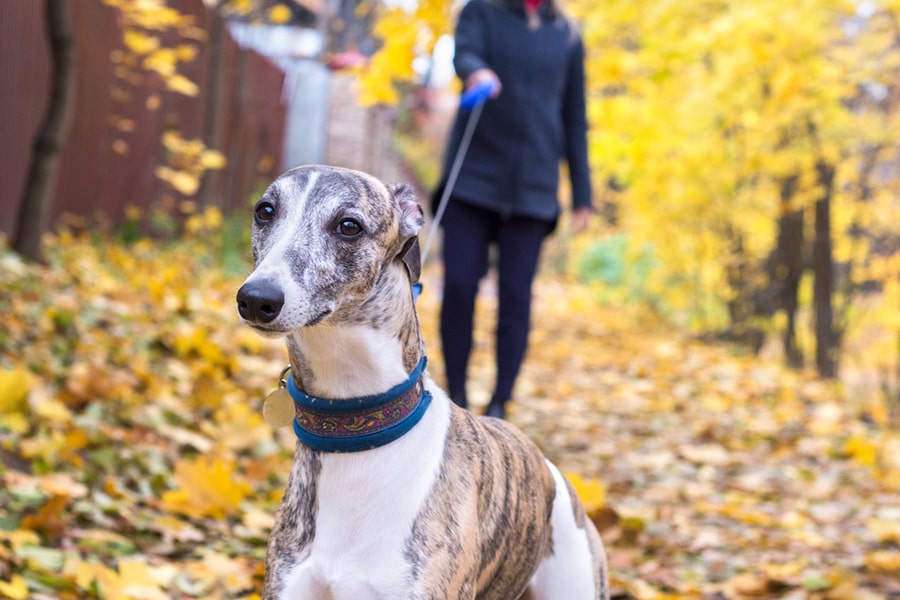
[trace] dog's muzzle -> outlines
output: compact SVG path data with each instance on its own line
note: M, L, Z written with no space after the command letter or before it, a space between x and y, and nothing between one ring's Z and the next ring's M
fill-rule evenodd
M278 317L283 307L285 299L283 290L280 286L270 280L247 281L238 291L237 296L238 311L241 317L251 323L268 324Z

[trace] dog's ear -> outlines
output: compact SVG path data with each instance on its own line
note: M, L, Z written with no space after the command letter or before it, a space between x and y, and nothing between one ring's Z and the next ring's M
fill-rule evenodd
M407 268L412 283L418 283L421 271L421 258L417 234L425 222L423 211L418 203L412 187L404 183L389 186L399 209L400 215L400 235L405 241L398 256Z
M416 198L415 193L410 185L405 183L401 183L390 186L390 190L400 211L400 235L402 239L407 239L418 234L419 230L425 224L424 213Z
M421 274L421 257L418 236L412 236L404 245L399 255L398 255L406 267L410 278L410 282L414 284L418 282Z

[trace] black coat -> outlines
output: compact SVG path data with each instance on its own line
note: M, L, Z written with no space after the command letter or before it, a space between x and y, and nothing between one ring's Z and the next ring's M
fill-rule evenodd
M509 216L527 216L554 222L560 210L557 198L560 160L567 162L571 179L573 202L576 207L591 207L591 188L587 155L584 62L584 50L580 36L572 31L567 21L552 14L547 2L542 5L540 27L530 31L521 0L470 0L461 11L455 34L456 48L454 63L457 74L463 81L478 68L487 67L497 73L502 85L501 95L486 102L452 194L454 198ZM444 161L444 181L450 171L469 113L460 109L453 126Z

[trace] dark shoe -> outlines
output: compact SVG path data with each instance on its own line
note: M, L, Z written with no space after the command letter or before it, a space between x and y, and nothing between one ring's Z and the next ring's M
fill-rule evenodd
M505 407L505 403L496 400L492 400L489 404L486 410L485 415L486 416L492 417L500 419L505 419L506 414Z

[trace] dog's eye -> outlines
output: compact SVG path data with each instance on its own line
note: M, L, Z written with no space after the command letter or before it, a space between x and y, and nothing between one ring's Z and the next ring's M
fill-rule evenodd
M254 211L254 217L257 223L265 223L274 219L275 215L275 208L270 202L260 202L256 207Z
M363 229L361 225L356 221L352 219L344 219L339 222L337 229L338 233L343 237L352 238L357 236L362 233Z

